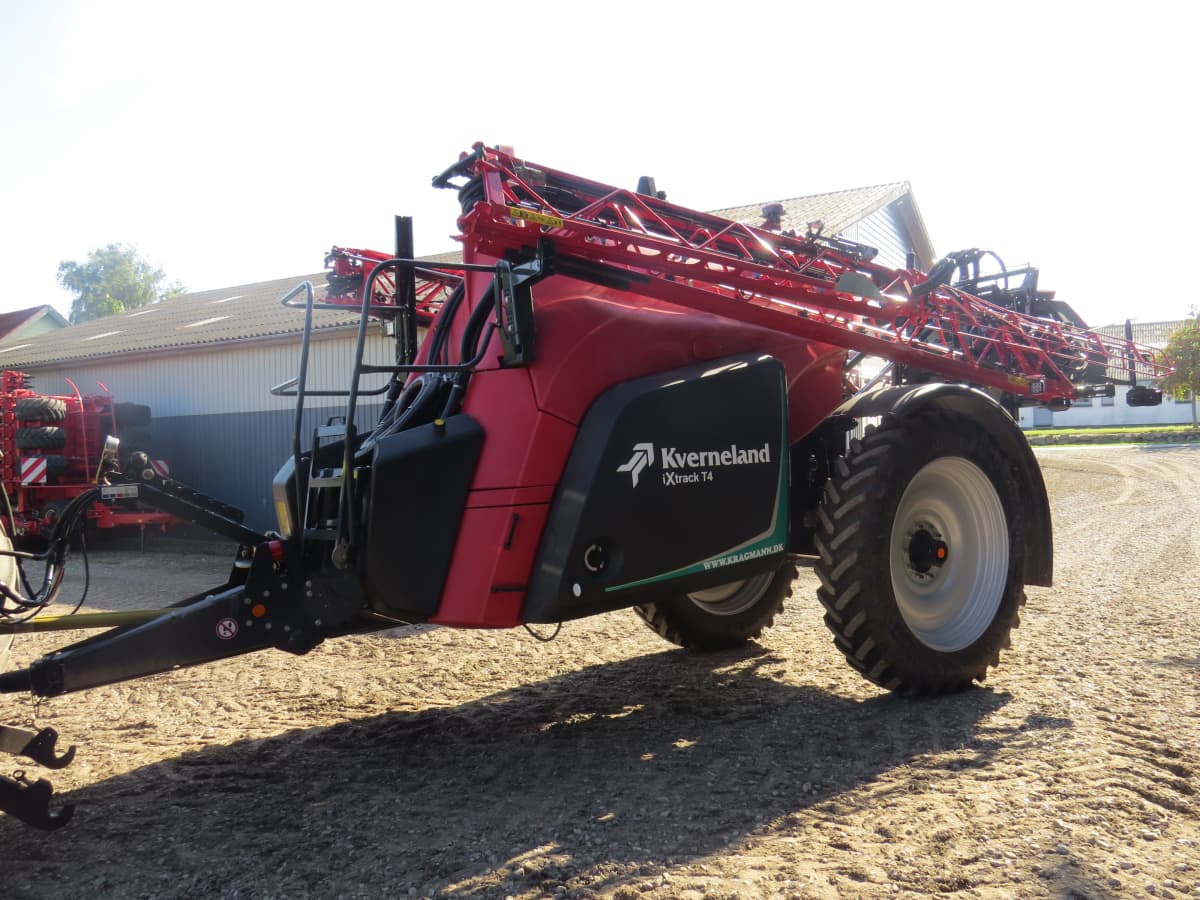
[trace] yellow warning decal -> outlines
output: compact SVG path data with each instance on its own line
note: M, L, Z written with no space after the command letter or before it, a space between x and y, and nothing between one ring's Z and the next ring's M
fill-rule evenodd
M1024 388L1028 388L1031 383L1030 379L1023 377L1009 374L1008 379L1009 383L1015 386Z
M560 218L517 207L508 207L511 216L516 219L528 221L535 224L556 228L560 228L564 226L564 220Z

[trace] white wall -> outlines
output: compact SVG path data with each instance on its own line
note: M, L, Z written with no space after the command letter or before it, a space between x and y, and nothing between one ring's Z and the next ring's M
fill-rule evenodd
M1119 385L1111 405L1105 405L1101 398L1092 399L1090 406L1079 405L1067 410L1050 414L1053 427L1100 427L1181 424L1192 424L1191 401L1175 401L1165 396L1162 405L1154 407L1128 407L1123 400L1129 388ZM1047 415L1046 411L1038 411L1033 408L1025 408L1020 411L1020 424L1022 428L1047 427L1042 421Z

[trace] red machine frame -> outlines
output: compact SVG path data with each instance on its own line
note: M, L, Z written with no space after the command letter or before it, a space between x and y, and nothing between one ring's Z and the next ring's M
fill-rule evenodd
M557 254L636 272L639 294L822 342L1041 402L1074 399L1088 393L1070 377L1073 372L1119 369L1135 379L1159 377L1168 371L1151 348L1056 321L1025 315L997 306L914 269L893 269L874 263L852 243L815 234L791 237L674 205L659 197L615 188L513 157L511 153L479 145L439 179L445 187L454 175L473 175L459 195L478 199L458 222L469 249L498 259L517 246L535 247L544 237L552 237Z
M61 509L71 500L94 485L106 436L117 432L114 400L104 385L99 385L105 394L82 395L75 383L67 379L74 393L61 396L43 395L27 387L27 376L20 372L5 370L0 376L0 479L10 502L14 537L38 537L49 533ZM65 432L65 444L61 449L43 450L17 448L14 436L18 424L15 412L17 401L29 398L42 398L61 401L66 408L65 417L60 423ZM86 516L97 527L105 529L126 526L155 526L164 530L179 520L169 514L132 505L128 509L99 501L89 508ZM56 456L65 459L65 468L58 474L49 476L45 483L26 483L22 478L22 461ZM11 512L5 507L0 512L7 518Z

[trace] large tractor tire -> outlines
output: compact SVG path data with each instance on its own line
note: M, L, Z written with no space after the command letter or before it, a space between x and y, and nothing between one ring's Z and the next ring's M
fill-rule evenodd
M66 443L66 430L60 427L46 426L42 427L20 427L16 429L14 438L17 449L39 450L44 449L62 449Z
M939 694L961 690L983 677L1009 643L1024 600L1019 490L1010 464L976 421L962 415L930 410L891 419L852 443L849 453L836 465L819 512L816 573L822 583L817 594L826 610L824 620L851 666L877 685L906 695Z
M151 445L149 426L130 426L118 429L117 436L120 442L119 451L120 456L119 461L122 471L127 471L131 470L130 457L136 452L149 452Z
M655 600L634 608L652 630L671 643L697 651L710 651L738 647L760 636L763 629L773 624L774 617L782 611L784 602L791 594L792 583L797 574L796 568L789 560L777 570L708 589Z
M114 405L114 414L116 426L119 429L126 427L140 427L149 426L151 419L151 408L146 405L134 403L122 402Z
M14 407L15 420L23 422L29 421L60 422L64 420L66 415L66 403L60 399L49 397L26 397L16 400Z
M128 426L118 430L117 435L120 441L120 450L124 453L140 450L149 450L151 445L151 435L150 428L146 426Z

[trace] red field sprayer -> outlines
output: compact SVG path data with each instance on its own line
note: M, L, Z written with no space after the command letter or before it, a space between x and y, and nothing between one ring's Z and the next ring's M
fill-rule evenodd
M554 623L630 606L664 639L698 651L735 646L757 637L780 610L800 562L815 567L826 623L851 666L883 688L909 695L957 691L984 677L1008 643L1028 584L1052 583L1051 523L1040 469L1013 417L1019 407L1113 394L1115 380L1130 382L1129 402L1151 404L1162 395L1136 383L1166 372L1151 350L1085 329L1069 309L1022 278L981 275L978 251L949 255L927 273L878 265L872 248L819 233L782 235L668 203L648 179L631 192L525 161L481 143L433 181L458 191L463 262L447 268L411 259L411 233L398 228L398 256L335 249L328 297L304 283L283 300L308 310L351 302L362 312L344 416L306 436L300 426L308 385L306 327L297 378L275 390L297 396L294 451L273 482L279 532L263 535L243 526L235 511L159 475L138 458L64 510L55 527L42 590L22 592L9 557L1 634L40 628L37 610L53 599L70 535L91 500L128 495L224 534L240 545L228 582L162 610L74 617L76 626L116 626L0 676L0 690L51 696L271 647L302 654L329 637L419 623L482 629ZM48 782L0 782L2 808L42 828L61 825L69 811L50 812ZM364 364L365 335L371 317L389 320L397 335L394 365ZM54 734L8 729L7 748L55 766ZM354 428L367 380L385 376L382 413L371 428ZM861 373L870 359L884 361L869 377ZM432 325L418 348L420 318Z

